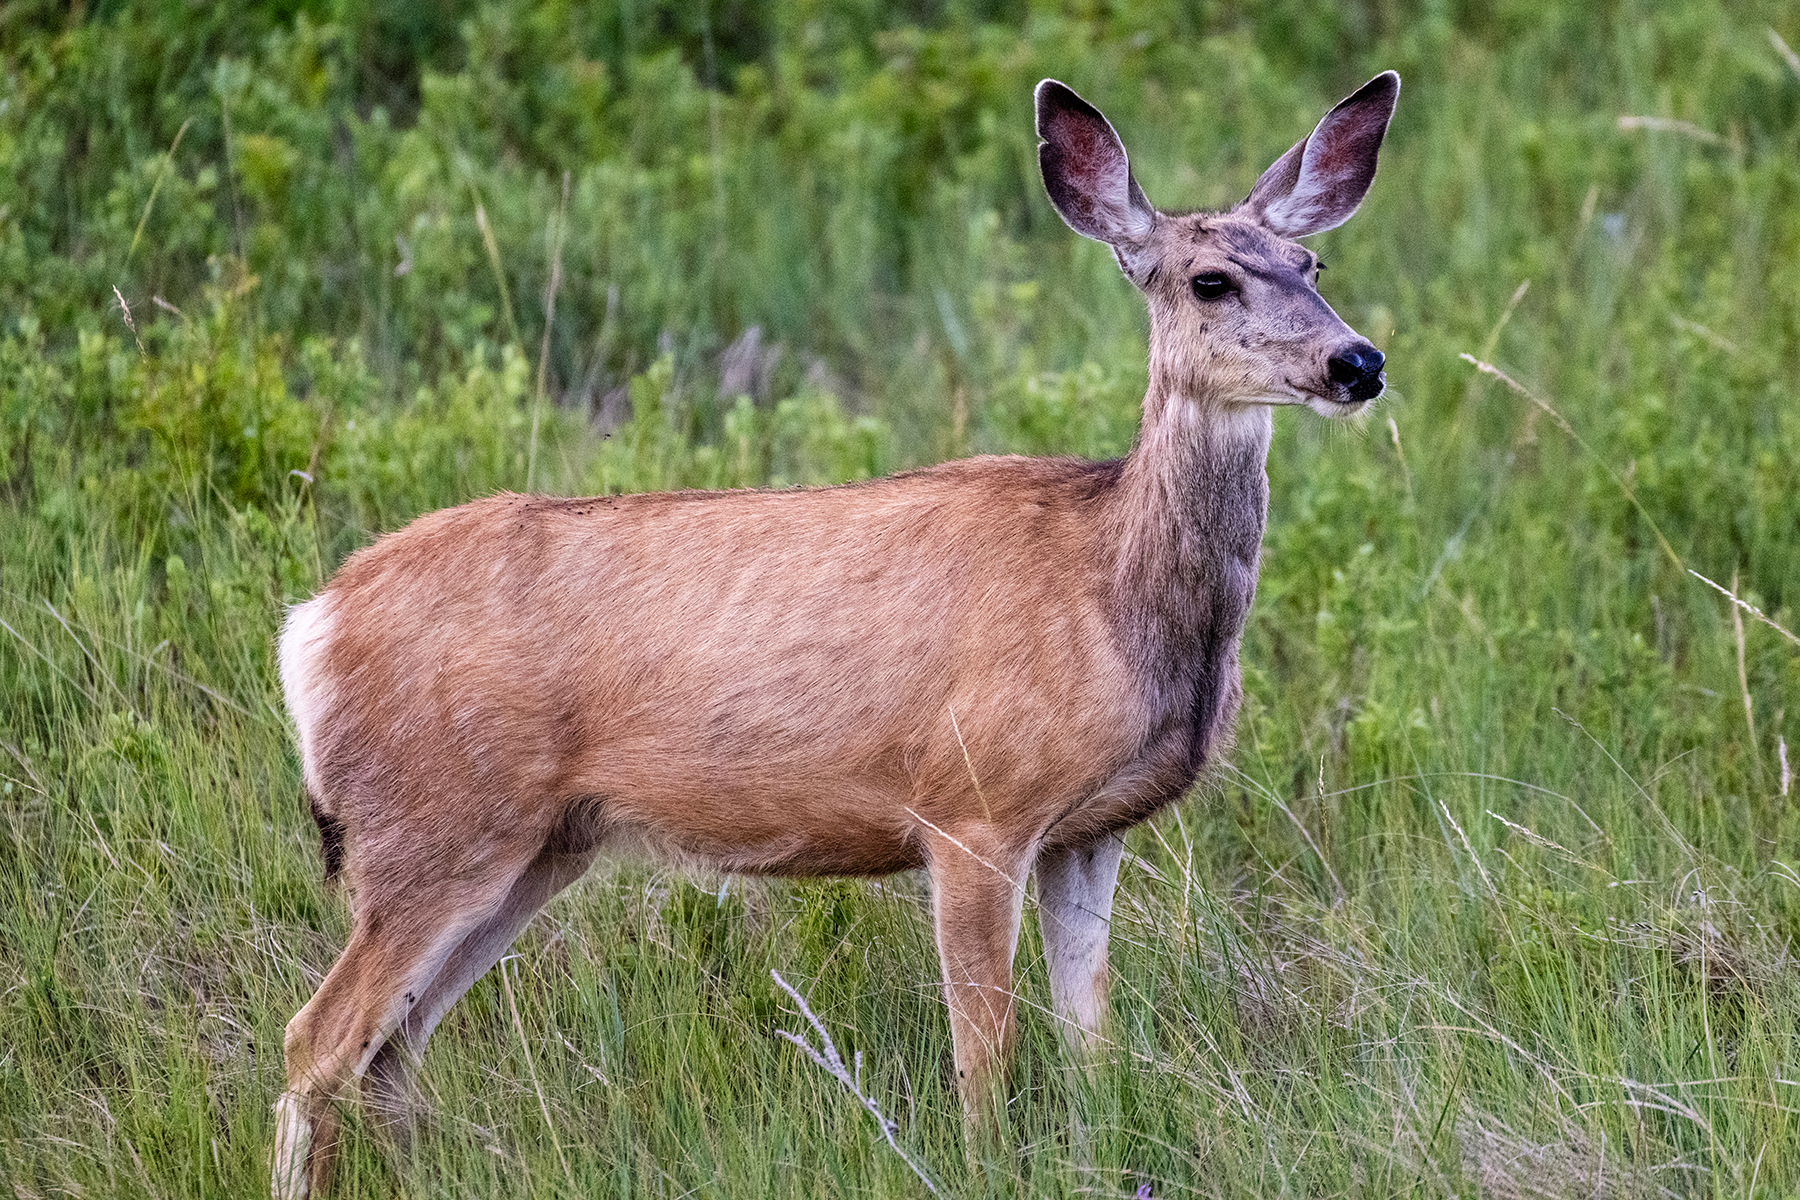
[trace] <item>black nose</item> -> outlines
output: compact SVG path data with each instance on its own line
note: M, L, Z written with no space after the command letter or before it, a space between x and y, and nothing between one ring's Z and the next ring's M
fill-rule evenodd
M1328 371L1330 379L1346 388L1354 400L1361 401L1370 399L1380 394L1384 387L1379 374L1385 361L1384 355L1371 344L1363 342L1353 344L1333 355L1328 361Z

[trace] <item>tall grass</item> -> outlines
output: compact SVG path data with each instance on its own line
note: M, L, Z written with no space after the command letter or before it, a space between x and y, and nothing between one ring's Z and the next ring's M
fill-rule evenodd
M1800 92L1794 16L1777 4L976 6L583 7L522 1L471 8L441 28L393 8L96 6L90 15L16 7L0 25L0 1079L0 1173L15 1195L247 1195L264 1189L282 1030L344 941L344 899L323 886L270 656L282 605L310 594L349 550L420 512L509 486L581 491L839 482L976 450L1115 455L1130 447L1143 380L1142 307L1103 249L1069 235L1038 194L1028 96L1043 74L1071 81L1116 119L1149 195L1164 206L1229 204L1348 87L1391 65L1407 83L1371 200L1352 223L1320 238L1327 299L1389 354L1390 397L1359 427L1282 416L1237 749L1210 784L1133 836L1119 895L1112 1043L1092 1080L1058 1053L1033 921L1021 944L1022 1049L1006 1114L1018 1155L971 1169L964 1156L923 883L701 879L631 864L597 874L551 907L449 1017L426 1058L429 1127L400 1153L351 1125L340 1194L919 1194L925 1185L844 1085L777 1033L806 1021L770 973L795 986L910 1159L946 1194L1785 1195L1800 1187L1800 870L1793 786L1800 652L1688 572L1719 581L1788 630L1799 628ZM1467 361L1495 364L1567 423Z

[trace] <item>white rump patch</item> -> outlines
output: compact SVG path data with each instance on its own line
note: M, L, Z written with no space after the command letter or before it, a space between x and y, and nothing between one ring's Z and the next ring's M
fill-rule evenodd
M312 796L324 800L316 771L314 746L319 722L330 705L332 694L331 682L324 676L321 661L333 630L335 611L331 596L327 593L290 609L279 642L279 671L287 707L296 727L305 783Z

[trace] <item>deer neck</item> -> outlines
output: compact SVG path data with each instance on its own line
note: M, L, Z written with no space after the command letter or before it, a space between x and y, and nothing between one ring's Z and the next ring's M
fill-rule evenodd
M1152 375L1139 442L1122 469L1114 513L1112 591L1123 642L1145 686L1155 725L1180 724L1189 731L1194 770L1234 715L1238 691L1237 648L1254 593L1267 506L1266 460L1272 431L1271 410L1265 406L1224 405L1212 397L1179 393Z

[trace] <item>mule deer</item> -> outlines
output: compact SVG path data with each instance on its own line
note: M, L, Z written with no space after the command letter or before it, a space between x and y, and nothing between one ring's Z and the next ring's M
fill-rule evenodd
M1025 875L1034 871L1054 1008L1078 1053L1098 1039L1106 1010L1108 925L1123 831L1180 797L1227 744L1240 693L1238 645L1255 586L1266 511L1271 405L1302 404L1330 417L1355 412L1383 390L1382 354L1345 325L1316 292L1317 258L1292 240L1345 222L1368 190L1400 84L1391 71L1370 80L1265 172L1245 201L1224 214L1166 215L1149 205L1110 122L1065 85L1048 79L1035 89L1041 171L1054 207L1077 233L1107 243L1150 307L1149 378L1138 445L1118 462L985 456L837 489L549 498L504 494L428 515L351 556L323 592L288 615L278 658L329 875L348 877L355 923L345 951L285 1031L287 1089L278 1101L273 1191L296 1198L328 1176L336 1100L358 1081L375 1111L403 1118L411 1070L436 1024L550 898L584 873L603 846L632 841L732 872L809 876L928 870L959 1085L972 1122L982 1124L1013 1022L1011 980Z

